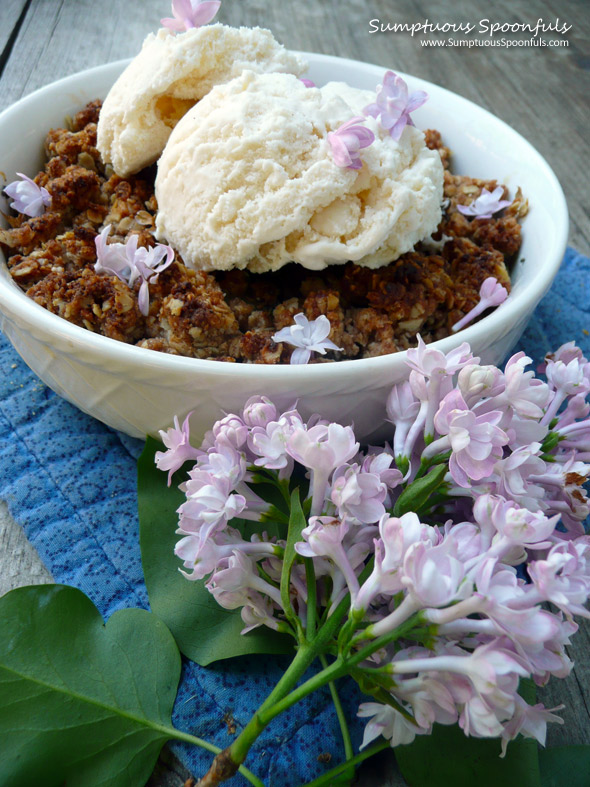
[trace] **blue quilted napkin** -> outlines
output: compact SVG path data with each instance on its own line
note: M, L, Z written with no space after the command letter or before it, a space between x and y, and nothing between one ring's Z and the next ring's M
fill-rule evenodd
M0 498L6 501L15 520L20 523L57 582L74 585L87 594L106 618L121 607L148 606L139 553L135 462L143 443L116 432L74 408L42 384L0 334ZM174 725L225 748L233 739L223 718L230 712L239 731L281 676L286 662L274 656L237 659L205 668L186 662L173 717ZM338 726L327 690L317 692L272 722L249 754L248 765L269 787L292 787L313 779L344 758ZM588 356L590 352L590 260L569 248L552 289L538 307L519 346L538 364L546 352L573 338ZM343 703L352 725L353 744L358 750L363 728L354 716L361 697L352 683L342 684ZM210 753L180 745L175 750L193 773L204 773L211 759ZM246 782L238 775L229 784L242 787ZM331 754L331 765L322 764L325 759L322 754Z

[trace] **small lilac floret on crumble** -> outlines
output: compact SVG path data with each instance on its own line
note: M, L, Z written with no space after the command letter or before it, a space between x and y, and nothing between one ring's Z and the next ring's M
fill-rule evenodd
M362 109L364 114L379 119L380 124L384 129L388 130L390 135L395 141L399 140L406 125L415 125L409 115L423 105L428 100L428 94L423 91L415 91L409 93L407 84L400 76L391 71L387 71L384 77L382 85L378 86L376 102Z
M174 259L174 250L169 246L160 243L149 249L138 247L138 235L132 235L125 244L107 242L110 231L112 225L107 225L95 239L97 261L94 266L97 273L104 272L116 276L131 288L137 280L141 282L138 295L138 306L142 315L147 316L149 312L149 284L155 284L160 273L170 265Z
M214 18L218 11L221 4L220 0L172 0L172 8L173 18L165 18L161 19L161 24L174 32L184 32L190 29L197 28L207 24Z
M323 355L329 350L341 351L343 349L327 338L331 330L331 325L326 315L320 315L317 319L309 321L302 312L294 316L295 324L284 328L277 332L271 337L275 343L284 342L292 345L296 348L293 352L290 360L290 364L305 364L310 360L312 352L317 352Z
M331 147L334 163L341 168L361 169L363 164L359 151L371 145L375 139L373 132L369 129L358 124L365 121L362 116L356 116L339 127L336 131L328 133L327 138Z
M309 88L314 87L316 87L316 84L311 80L307 78L301 78L300 80L304 85L304 86Z
M33 180L22 173L16 173L21 180L12 182L4 188L4 192L14 201L9 205L13 210L31 217L38 217L44 214L46 208L50 206L51 202L51 197L48 191L43 187L39 187Z
M477 305L470 310L464 317L452 326L452 331L457 332L487 309L498 306L505 301L508 296L507 290L493 277L488 277L483 282L480 289L480 300Z
M457 210L464 215L480 218L490 218L496 213L512 204L512 200L506 200L502 199L504 191L503 186L497 186L492 193L483 187L481 194L467 206L461 205L457 205Z

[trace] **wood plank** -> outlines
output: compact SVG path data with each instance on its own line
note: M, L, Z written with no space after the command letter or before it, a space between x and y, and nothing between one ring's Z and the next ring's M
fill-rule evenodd
M0 596L17 587L30 584L43 584L52 581L51 574L43 565L34 547L27 539L21 527L10 516L6 503L0 500Z
M9 55L10 41L17 27L19 20L30 0L2 0L0 7L0 74L2 71L2 66Z

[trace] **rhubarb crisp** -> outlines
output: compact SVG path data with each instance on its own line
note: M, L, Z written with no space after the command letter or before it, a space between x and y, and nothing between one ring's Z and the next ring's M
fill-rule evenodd
M498 183L451 174L450 153L436 130L425 131L426 145L439 153L444 167L444 198L442 220L435 235L386 266L373 269L349 263L314 272L292 263L275 272L257 273L239 269L209 273L186 268L179 254L150 286L148 314L143 315L138 303L139 281L132 286L107 272L94 270L97 257L95 238L106 226L111 225L110 242L124 243L135 234L140 247L153 248L157 208L154 192L155 167L123 179L103 163L96 146L96 132L101 103L95 100L78 113L66 128L50 130L45 145L47 164L34 180L51 195L50 208L34 219L19 213L8 218L10 229L0 230L0 238L12 278L31 299L62 318L103 336L161 352L219 361L274 364L289 362L293 346L272 340L278 330L293 324L294 316L302 312L310 321L324 314L331 324L330 337L339 348L313 361L317 362L374 357L415 346L418 332L426 343L449 335L453 326L478 303L481 284L490 276L510 290L509 268L519 250L521 235L520 219L526 211L526 202L518 191L511 204L495 218L470 218L456 208L468 205L486 189L493 192Z

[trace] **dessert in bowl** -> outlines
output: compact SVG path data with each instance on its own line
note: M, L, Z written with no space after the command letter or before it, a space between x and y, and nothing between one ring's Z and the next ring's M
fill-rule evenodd
M174 416L193 411L191 423L193 434L208 428L221 412L238 409L249 395L263 393L285 407L297 399L304 415L318 412L331 419L354 423L358 434L369 439L384 410L385 397L391 384L406 378L405 352L302 366L223 363L156 352L97 335L44 310L20 291L3 267L0 285L1 327L25 360L50 387L100 420L137 437L169 427ZM444 89L407 76L411 89L426 89L431 99L413 115L419 128L437 128L452 151L454 171L506 184L513 195L520 186L532 206L524 226L522 247L511 272L512 286L511 296L499 309L457 334L438 341L436 346L445 351L467 340L484 362L498 363L515 344L536 304L548 289L560 263L567 237L567 213L560 185L544 160L523 138L488 112ZM0 117L0 162L9 182L17 171L33 175L41 168L44 130L63 124L63 118L80 110L87 101L105 96L125 64L117 63L72 76L28 96ZM306 54L310 77L318 86L330 81L345 82L355 88L373 91L385 72L379 67L333 57Z

